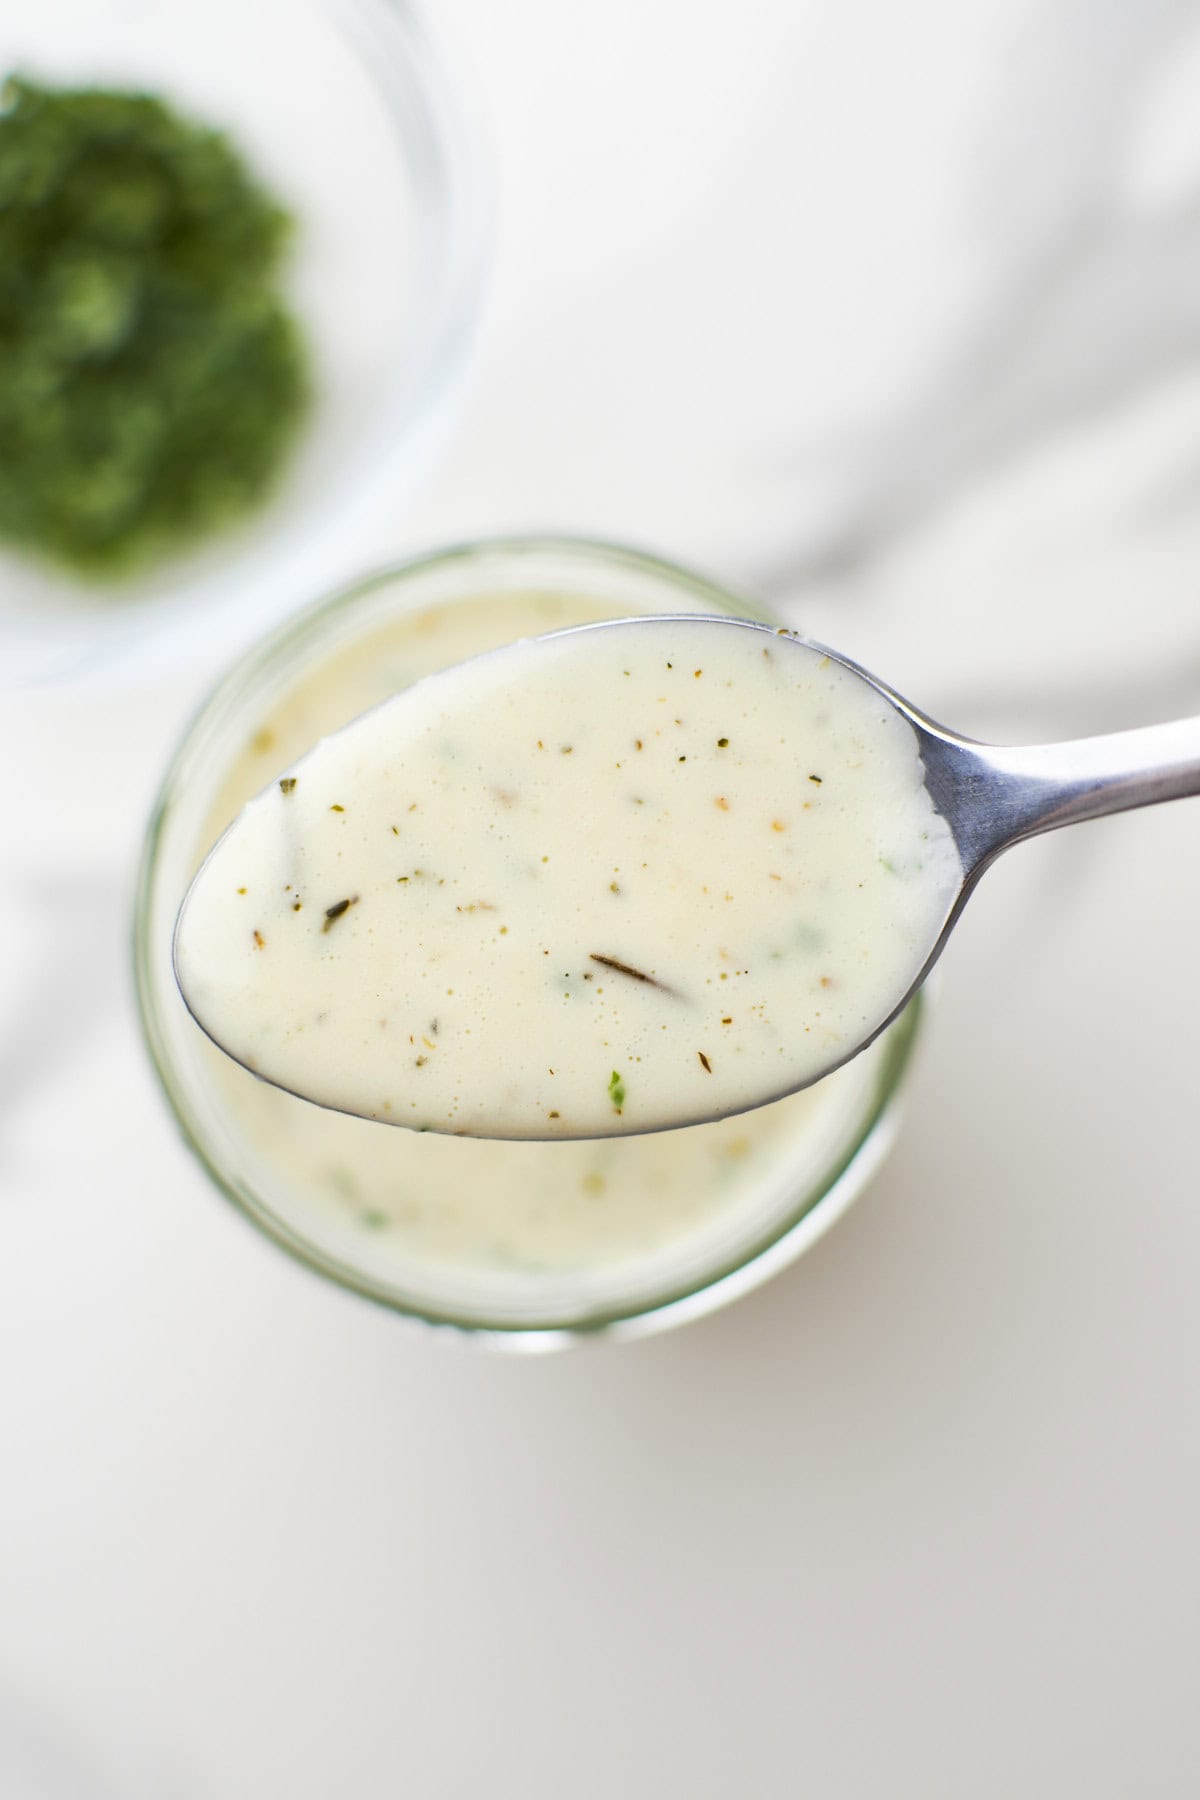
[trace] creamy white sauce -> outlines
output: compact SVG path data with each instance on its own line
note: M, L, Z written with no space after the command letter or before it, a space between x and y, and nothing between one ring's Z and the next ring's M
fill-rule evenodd
M467 1282L490 1302L521 1297L552 1307L555 1282L571 1283L562 1311L574 1311L583 1287L601 1307L659 1286L709 1278L713 1268L742 1261L748 1245L768 1239L818 1195L866 1128L872 1097L882 1078L880 1046L803 1093L731 1120L643 1136L546 1143L501 1142L401 1131L315 1107L252 1077L202 1039L211 1097L238 1143L241 1167L267 1205L337 1258L427 1296L440 1290L449 1305Z
M322 743L248 805L203 868L181 918L175 958L189 1006L216 1040L271 1081L337 1109L425 1130L495 1136L597 1136L710 1118L802 1085L846 1054L889 1015L928 953L962 873L949 831L928 800L912 727L864 681L806 645L748 630L659 619L512 649L422 683Z

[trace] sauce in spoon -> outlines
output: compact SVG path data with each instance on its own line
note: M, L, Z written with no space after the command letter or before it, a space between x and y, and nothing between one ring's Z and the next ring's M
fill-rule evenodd
M889 1018L925 963L964 881L953 835L928 794L916 729L870 682L802 640L738 622L665 618L576 630L495 653L426 680L324 741L247 807L204 864L179 915L174 958L183 995L200 1024L230 1054L273 1083L339 1110L418 1128L495 1137L597 1136L710 1120L806 1085L854 1052Z

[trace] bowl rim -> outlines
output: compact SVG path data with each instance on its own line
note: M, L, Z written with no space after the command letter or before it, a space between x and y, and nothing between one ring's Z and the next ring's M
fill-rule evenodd
M307 1268L413 1324L463 1337L479 1345L530 1352L550 1351L588 1342L629 1340L656 1333L712 1312L760 1285L814 1244L857 1198L890 1151L899 1122L903 1088L925 1007L920 992L887 1032L870 1099L856 1131L815 1193L802 1188L778 1221L732 1257L663 1296L598 1310L582 1319L524 1321L480 1315L466 1318L432 1305L422 1305L314 1245L258 1201L251 1188L223 1169L207 1148L179 1082L163 1022L150 928L155 902L159 851L171 818L173 797L200 735L218 713L254 687L278 656L303 646L307 634L380 591L435 570L487 560L520 563L549 557L647 574L746 610L749 602L673 561L614 542L577 536L515 535L480 538L390 561L343 585L275 626L219 678L186 723L158 787L144 835L134 894L131 952L139 1027L154 1074L183 1142L215 1188L243 1218Z

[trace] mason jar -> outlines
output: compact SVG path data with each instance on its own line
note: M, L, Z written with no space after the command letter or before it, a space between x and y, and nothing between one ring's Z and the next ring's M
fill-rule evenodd
M805 1092L720 1122L634 1137L540 1143L479 1140L420 1133L323 1110L259 1080L219 1051L188 1016L172 975L171 938L177 909L201 859L241 806L317 740L424 675L507 642L591 620L680 611L757 616L747 603L689 572L626 549L585 541L526 539L476 543L382 570L333 595L269 635L223 679L188 727L165 776L148 829L138 888L135 931L137 989L146 1044L184 1141L216 1188L257 1227L315 1271L407 1317L462 1331L495 1346L547 1350L598 1334L626 1336L664 1328L715 1308L757 1284L805 1250L857 1197L889 1146L921 1012L920 998L866 1052Z

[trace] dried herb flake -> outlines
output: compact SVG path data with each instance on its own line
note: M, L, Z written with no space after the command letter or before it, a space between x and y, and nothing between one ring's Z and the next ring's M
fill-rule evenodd
M325 909L325 919L321 928L323 932L328 932L334 923L346 913L351 906L357 902L358 896L345 898Z
M614 958L599 953L590 953L589 960L670 994L674 990L650 975Z

